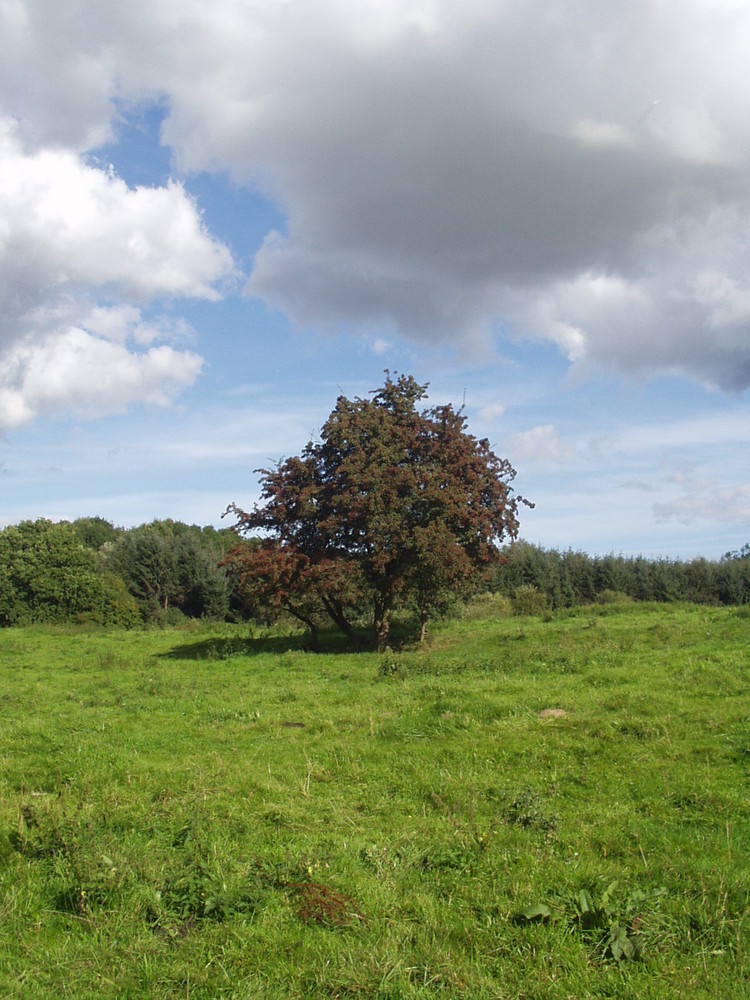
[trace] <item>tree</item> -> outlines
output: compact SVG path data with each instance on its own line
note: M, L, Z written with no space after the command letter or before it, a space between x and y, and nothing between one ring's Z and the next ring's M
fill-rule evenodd
M441 604L444 595L468 587L477 574L496 560L501 539L518 537L518 503L527 503L510 488L516 473L507 460L496 457L486 440L478 440L466 431L466 417L448 405L419 411L416 406L426 395L427 386L418 384L411 375L393 379L387 371L385 384L367 399L340 397L320 433L320 441L308 443L301 455L284 460L273 469L261 469L262 501L249 513L233 504L227 509L238 517L236 529L241 535L259 531L277 542L281 551L304 557L313 568L342 560L355 563L371 600L376 646L383 649L389 640L392 611L410 601L416 602L423 624Z
M745 543L740 550L726 553L716 569L716 577L717 595L720 601L725 604L745 604L750 603L750 543Z
M122 533L122 529L115 528L112 523L98 516L77 518L72 525L82 544L87 547L97 552L104 546L110 543L114 543Z
M750 558L750 543L746 543L738 550L727 551L722 557L721 562L745 560Z
M114 545L106 546L102 559L104 566L120 575L138 603L144 619L166 620L175 612L193 617L223 618L227 614L229 601L226 571L218 565L223 553L222 540L218 533L170 520L163 520L140 526L123 533Z
M8 527L0 533L0 626L36 623L90 622L95 624L132 626L138 619L137 607L117 576L97 571L95 552L83 544L74 526L67 522L54 523L44 518Z

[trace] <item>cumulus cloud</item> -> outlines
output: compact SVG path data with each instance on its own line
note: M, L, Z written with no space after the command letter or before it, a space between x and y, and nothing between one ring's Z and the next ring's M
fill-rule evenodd
M89 166L70 151L45 149L25 154L17 137L18 129L6 121L0 125L0 250L3 276L0 294L18 310L37 303L46 289L95 288L144 301L160 294L217 298L213 283L225 275L232 265L229 251L206 235L195 206L178 182L159 188L130 188L112 172Z
M179 389L191 384L200 372L203 359L189 351L178 352L166 345L151 348L145 353L132 352L125 346L93 335L82 329L73 328L66 332L54 335L38 343L17 345L4 359L4 372L0 382L0 426L14 428L43 413L71 412L88 417L121 411L134 401L163 405L170 401Z
M90 414L119 411L129 402L167 402L177 389L195 380L202 364L196 354L164 344L141 350L159 341L183 339L185 327L179 320L170 324L143 319L141 305L162 297L218 298L216 283L232 273L231 253L205 232L198 211L179 183L160 188L130 188L112 172L92 167L70 150L43 148L28 153L22 148L17 127L7 120L0 122L0 312L0 428L17 426L43 413L72 411Z
M746 266L750 225L750 79L744 69L750 40L750 10L732 0L639 0L569 4L559 0L385 0L313 0L301 6L284 0L180 0L135 0L124 6L81 0L71 7L52 0L5 0L0 7L0 103L5 114L16 116L28 149L85 150L112 133L118 108L158 98L168 109L162 136L182 170L229 170L238 181L257 184L287 212L286 231L269 233L256 259L247 288L305 327L370 329L378 323L412 337L473 346L490 341L497 330L554 341L574 364L600 363L637 375L672 370L734 391L750 387L750 281ZM217 274L205 266L205 244L192 265L172 276L155 267L154 284L210 286ZM148 218L185 194L178 187L140 200L139 207ZM133 273L123 265L116 274L95 279L135 289L146 279L136 262Z

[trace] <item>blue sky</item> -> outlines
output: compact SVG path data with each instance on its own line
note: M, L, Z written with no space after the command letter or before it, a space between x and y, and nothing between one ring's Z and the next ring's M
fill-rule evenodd
M299 451L325 420L339 394L362 396L381 385L386 367L430 383L430 401L464 405L470 428L517 468L516 487L537 506L522 513L521 535L544 546L654 556L715 557L750 540L750 83L745 68L750 15L731 0L623 3L455 0L214 0L138 0L114 9L100 1L6 0L0 11L0 525L28 518L97 515L126 526L164 516L217 525L229 501L250 506L259 493L255 469Z

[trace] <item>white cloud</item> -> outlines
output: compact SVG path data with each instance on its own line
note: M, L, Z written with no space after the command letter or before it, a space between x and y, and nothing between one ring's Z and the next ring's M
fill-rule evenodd
M0 309L4 318L0 331L0 427L14 427L45 413L73 412L92 415L120 411L130 402L167 403L178 389L194 382L202 363L196 354L163 345L139 350L158 341L185 339L189 331L183 321L143 320L140 306L156 298L185 296L216 299L216 283L232 274L231 253L206 233L196 208L179 183L164 188L130 188L112 173L88 166L73 152L51 148L24 153L17 135L18 129L6 121L0 123Z
M162 135L183 170L228 169L236 179L258 183L289 214L285 234L268 233L247 288L304 326L366 330L379 323L420 339L481 345L499 325L517 335L549 338L576 364L595 362L629 372L676 371L730 390L750 387L750 286L746 266L750 225L750 78L744 69L750 42L750 8L733 0L655 0L567 3L562 0L391 0L311 1L139 0L116 5L80 0L72 7L54 0L6 0L0 7L0 111L15 117L29 156L53 161L77 183L82 176L74 156L112 133L116 107L158 99L169 109ZM88 220L84 231L58 212L54 241L33 240L32 270L55 273L57 247L73 250L69 278L139 294L208 294L225 268L215 245L211 249L180 186L126 195L103 173L71 198L71 215ZM115 237L129 250L110 267L97 249ZM185 246L177 261L165 259L165 244ZM132 238L136 218L146 242Z
M545 467L551 465L568 465L575 455L575 449L572 444L563 440L554 425L544 425L532 428L527 431L512 435L505 439L504 446L514 465L534 468Z
M214 283L230 273L232 264L229 251L205 233L197 209L178 182L163 188L130 188L113 173L86 165L78 156L68 151L44 149L31 154L23 152L13 124L0 122L0 250L3 278L3 298L36 305L41 297L64 289L93 288L143 301L156 296L172 295L217 298Z
M483 421L492 422L501 418L506 413L506 405L499 403L491 403L479 409L479 416Z
M715 483L704 483L667 502L653 505L653 513L656 521L662 523L674 520L685 525L690 525L700 521L735 523L750 522L750 484L727 487L721 487Z
M145 353L131 352L124 345L94 336L82 329L73 328L64 333L54 334L39 343L16 345L4 358L4 369L0 381L0 427L13 428L26 423L42 413L50 414L69 412L88 417L121 411L134 401L160 405L169 403L178 390L193 383L202 368L202 358L191 352L178 352L166 345L151 348Z
M572 135L586 145L606 147L611 146L634 146L634 137L628 130L621 125L613 122L605 122L588 119L582 119L573 126Z

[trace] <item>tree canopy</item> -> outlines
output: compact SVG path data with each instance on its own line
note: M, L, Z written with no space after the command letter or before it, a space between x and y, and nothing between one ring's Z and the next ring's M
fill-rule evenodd
M133 625L138 619L137 606L117 575L97 571L95 552L82 543L75 527L67 522L54 523L44 519L8 527L0 533L0 626L35 623L87 622L104 625Z
M237 531L244 535L259 532L276 544L279 558L288 566L301 557L307 574L315 567L318 579L313 588L324 607L333 588L326 585L334 571L341 581L341 565L348 567L347 579L357 578L371 605L376 646L383 648L389 641L392 611L410 601L417 606L423 624L451 595L464 588L497 558L500 541L518 537L518 503L528 503L510 487L516 473L508 461L495 455L486 440L478 440L466 431L466 417L450 405L417 409L428 389L410 376L391 377L387 371L385 384L367 399L339 397L317 440L309 442L300 455L283 460L273 469L260 469L262 489L261 501L250 513L233 504L227 509L238 516ZM335 601L333 619L346 618L345 608Z
M171 611L190 617L226 618L230 599L225 569L219 565L226 549L225 536L211 528L202 528L167 519L154 521L122 533L115 542L105 547L101 557L103 565L120 576L136 600L145 621L169 620Z

